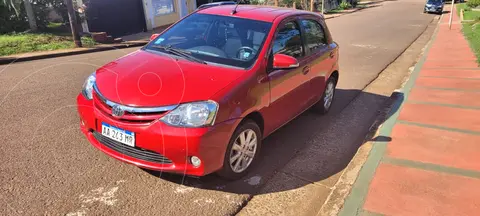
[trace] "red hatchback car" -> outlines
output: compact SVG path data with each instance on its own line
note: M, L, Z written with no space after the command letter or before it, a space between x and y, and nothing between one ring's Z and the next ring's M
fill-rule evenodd
M230 179L238 179L246 174L258 157L263 139L310 107L322 114L328 112L334 99L335 87L339 78L338 61L338 45L333 41L322 15L299 10L241 5L235 9L235 5L213 7L196 11L176 23L160 34L152 36L151 42L138 50L103 66L87 78L81 93L77 98L81 129L91 143L106 154L117 159L147 169L197 176L201 176L216 172L221 176Z

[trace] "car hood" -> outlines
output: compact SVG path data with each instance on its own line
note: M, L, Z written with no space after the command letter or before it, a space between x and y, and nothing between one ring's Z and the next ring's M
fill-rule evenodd
M192 101L207 100L217 92L246 72L240 69L207 65L191 62L180 58L177 60L165 54L152 53L149 51L139 50L118 59L103 66L96 71L96 85L101 94L107 99L120 104L131 106L147 107L171 105Z

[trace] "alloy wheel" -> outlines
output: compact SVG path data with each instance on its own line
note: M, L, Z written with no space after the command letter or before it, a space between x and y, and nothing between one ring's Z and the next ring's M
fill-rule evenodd
M330 107L332 103L334 95L335 87L334 83L331 80L329 83L328 81L327 87L325 91L324 106L325 110L328 110Z
M244 171L249 167L255 156L257 149L257 136L255 132L251 129L247 129L240 133L235 140L231 149L229 159L229 163L232 171L236 173L240 173Z

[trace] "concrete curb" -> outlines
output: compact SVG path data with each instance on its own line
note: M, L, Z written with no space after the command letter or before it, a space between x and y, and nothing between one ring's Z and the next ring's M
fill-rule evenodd
M335 18L340 16L349 14L353 13L366 9L372 8L376 6L378 4L375 4L373 5L361 8L355 8L354 10L347 12L343 12L335 14L331 14L333 15L329 17L325 16L325 15L329 15L324 13L325 19L330 19ZM379 3L381 3L380 1Z
M129 48L134 47L142 46L148 43L147 41L136 41L132 42L123 44L113 45L102 45L98 47L90 48L86 48L84 49L80 48L79 50L63 51L59 50L58 52L47 53L43 54L42 53L38 54L32 53L31 55L23 54L26 56L22 56L20 53L18 56L12 56L0 57L0 65L2 65L19 62L29 61L43 59L59 57L66 56L82 54L89 53L119 49Z
M346 198L343 207L338 215L341 216L349 216L360 215L363 211L363 205L368 192L370 183L374 176L377 168L386 150L387 146L386 142L376 142L372 142L372 147L367 159L360 170L359 174L352 187L350 192ZM390 98L393 101L390 112L387 116L391 116L381 125L377 132L381 136L389 137L399 115L403 105L407 98L421 70L431 47L438 34L439 24L437 25L431 39L428 43L424 52L420 60L416 63L413 71L408 80L402 88L393 92ZM440 17L439 22L440 24L441 19Z
M357 12L364 9L370 8L371 7L367 7L363 8L359 8L352 11L339 13L335 14L332 14L332 16L326 17L324 18L326 19L330 19L335 18L340 16L349 14ZM326 15L328 15L327 13Z

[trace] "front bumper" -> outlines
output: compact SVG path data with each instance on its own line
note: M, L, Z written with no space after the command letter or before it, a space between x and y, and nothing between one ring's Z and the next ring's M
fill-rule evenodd
M440 8L434 7L425 7L424 11L425 10L427 12L441 13L443 12L443 8L441 6Z
M120 121L107 115L94 106L93 100L88 100L80 93L77 98L78 110L81 119L80 123L81 131L84 133L91 144L106 154L121 161L129 163L146 169L177 173L182 174L196 176L202 176L219 170L223 165L223 161L225 153L230 137L240 120L236 119L217 124L213 127L197 128L181 128L169 126L158 120L147 123L135 123ZM102 122L112 125L125 130L131 131L135 133L135 147L119 146L119 143L113 143L105 137L101 136L101 126ZM194 167L190 162L190 156L196 156L200 158L202 162L199 167ZM156 156L157 160L151 158L142 157L142 155ZM165 160L160 160L163 156Z

